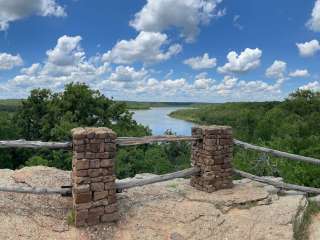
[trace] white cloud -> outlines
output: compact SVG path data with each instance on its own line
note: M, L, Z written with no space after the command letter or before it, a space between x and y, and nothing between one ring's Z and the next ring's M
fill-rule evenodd
M115 70L111 75L109 79L110 81L123 82L130 82L139 81L143 80L146 76L148 72L144 69L139 70L141 71L136 71L133 67L125 66L117 66Z
M61 6L54 0L0 0L0 31L8 30L10 22L11 22L25 18L32 15L36 15L45 17L48 16L62 17L66 16L65 8Z
M21 69L20 74L9 80L7 84L7 88L10 88L12 93L19 95L19 97L26 95L31 88L38 87L49 88L53 90L59 90L66 84L72 82L79 82L94 83L100 79L105 74L109 71L108 64L102 64L96 65L87 60L85 54L80 45L81 37L79 36L62 36L57 41L56 46L52 49L47 51L47 59L42 64L38 63L33 64L29 67Z
M320 91L320 82L318 81L314 81L300 87L299 89L304 90Z
M235 51L229 52L227 56L228 62L223 66L218 68L218 72L223 74L238 73L244 73L257 68L260 64L260 60L262 55L262 51L258 48L253 49L247 48L245 50L238 55Z
M79 43L83 39L79 36L72 37L68 36L65 35L61 37L58 40L57 44L54 49L50 50L47 51L48 61L49 62L55 65L60 66L64 66L73 65L77 63L81 62L85 54L80 47Z
M17 66L19 66L23 64L23 61L20 55L13 55L6 53L0 53L0 70L9 70Z
M296 43L296 45L298 48L299 52L302 57L309 57L314 55L320 50L320 46L319 41L314 39L309 42L301 43Z
M111 61L118 64L130 64L139 61L148 64L159 62L166 60L179 53L182 49L181 45L177 44L170 45L167 50L163 50L164 46L169 44L168 38L166 34L155 32L146 32L142 31L135 39L126 40L122 40L117 43L112 49L103 55L102 59L105 61Z
M41 64L37 63L33 64L30 67L26 68L22 68L20 72L23 74L29 75L33 75L37 73L40 69L41 71Z
M199 78L195 80L193 84L196 89L209 89L211 85L212 86L215 81L213 79L209 78Z
M209 58L209 57L208 53L206 53L202 56L201 56L190 58L185 60L184 63L185 64L189 65L192 69L197 70L214 68L216 66L216 62L217 62L216 58Z
M140 12L136 13L134 19L130 23L137 31L143 31L160 32L175 27L181 30L181 34L186 40L188 42L194 41L199 32L199 26L209 23L213 17L218 17L224 15L224 11L218 11L217 8L218 4L222 2L222 0L147 0L146 5L142 8Z
M272 65L268 68L267 69L265 73L267 77L272 78L279 79L284 77L286 71L287 63L282 61L276 60L275 60Z
M308 28L313 31L318 32L320 31L320 0L316 0L315 3L314 7L311 14L311 18L309 20L306 25L307 25Z
M289 73L289 76L292 77L306 77L310 76L310 75L307 69L298 69L294 71Z

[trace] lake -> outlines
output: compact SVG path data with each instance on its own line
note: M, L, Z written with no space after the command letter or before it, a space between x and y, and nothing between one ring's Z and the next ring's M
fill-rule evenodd
M152 131L152 135L163 135L165 131L169 129L178 135L191 135L191 128L194 124L186 121L173 118L167 115L174 111L181 109L187 109L184 107L156 107L146 110L133 110L134 113L133 118L139 123L145 126L148 126Z

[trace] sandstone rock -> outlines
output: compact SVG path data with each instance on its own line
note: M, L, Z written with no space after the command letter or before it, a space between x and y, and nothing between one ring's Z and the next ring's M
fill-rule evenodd
M207 193L195 190L186 179L177 179L170 181L130 189L117 195L118 203L102 209L100 203L92 208L89 220L92 225L102 218L105 223L85 228L76 228L67 224L67 216L72 206L72 199L59 196L40 196L28 194L0 193L0 239L41 239L73 239L94 240L98 239L115 240L133 240L137 239L148 240L166 239L179 240L187 239L196 240L239 240L256 239L270 240L277 239L285 240L293 239L293 224L299 214L306 206L306 197L302 195L278 195L272 191L268 191L265 184L258 183L245 179L234 181L233 189L221 190L211 193ZM70 173L53 168L39 167L30 167L16 171L6 170L0 170L0 184L40 187L46 186L57 187L70 184ZM316 216L310 230L310 240L320 239L320 216ZM107 222L120 217L117 224ZM149 177L150 174L136 176L138 178ZM118 210L120 215L112 214ZM80 213L86 215L86 210ZM87 205L84 209L92 207ZM19 179L18 183L14 179Z

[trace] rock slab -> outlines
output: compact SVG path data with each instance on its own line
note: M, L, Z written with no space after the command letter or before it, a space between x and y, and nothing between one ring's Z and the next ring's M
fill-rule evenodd
M222 190L211 193L202 192L191 187L188 179L176 179L174 180L130 189L117 195L120 215L120 220L116 223L106 223L90 227L76 228L67 224L67 214L72 208L72 199L59 196L39 196L27 194L7 193L0 193L0 239L68 239L93 240L98 239L131 240L184 240L188 239L201 240L211 239L216 240L279 240L293 239L293 226L302 209L306 207L307 201L304 195L278 195L276 190L263 184L244 179L234 182L234 188ZM0 184L39 187L47 186L57 187L70 184L70 172L44 167L29 167L17 171L7 170L0 170ZM150 177L146 174L141 177Z

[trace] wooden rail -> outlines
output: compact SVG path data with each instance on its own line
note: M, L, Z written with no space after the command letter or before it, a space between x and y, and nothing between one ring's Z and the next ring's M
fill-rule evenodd
M302 156L289 153L276 150L264 147L262 147L251 144L234 139L234 144L242 147L246 149L255 150L255 151L267 153L274 156L279 157L285 158L296 161L300 161L315 164L320 165L320 160L315 158Z
M69 142L48 142L34 141L18 140L14 140L12 141L0 141L0 148L34 148L32 149L40 148L59 149L72 149L72 144Z
M116 189L121 190L154 183L166 181L177 178L183 178L198 174L200 169L194 168L189 168L184 170L183 170L172 173L162 175L158 175L151 177L143 179L132 179L116 180ZM33 194L43 195L60 194L64 196L71 196L71 185L67 188L34 188L30 187L10 186L0 186L0 192L26 193Z
M27 187L9 186L0 186L0 192L6 192L21 193L25 193L43 195L50 195L55 194L68 195L71 193L71 189L69 188L50 188L40 187L42 188Z
M136 137L119 137L116 139L116 143L120 146L127 146L138 145L154 143L161 142L169 142L188 141L192 141L200 139L198 138L197 138L189 136L183 136L165 135L156 136Z
M265 178L266 177L260 177L253 175L249 173L234 169L234 172L239 175L245 178L246 178L259 182L269 184L281 189L290 190L300 191L303 192L315 194L320 194L320 189L316 188L302 186L291 184L280 182Z
M147 144L159 142L167 142L190 141L199 139L189 136L182 136L166 135L161 136L157 136L135 137L118 137L116 140L117 145L122 146L130 146ZM6 141L0 141L0 148L31 148L35 149L37 148L60 149L68 149L66 150L72 149L72 142L47 142L37 141L15 140L8 140Z
M126 189L134 187L141 186L154 183L166 181L177 178L182 178L198 174L200 170L199 169L192 167L194 168L190 168L176 172L162 175L157 175L149 178L141 179L140 179L120 180L116 181L116 188L119 190Z

